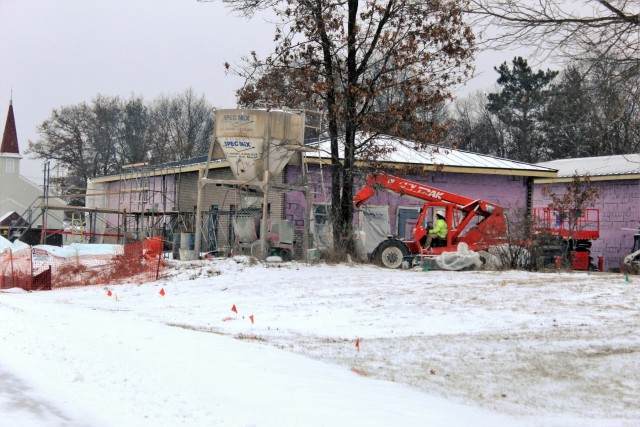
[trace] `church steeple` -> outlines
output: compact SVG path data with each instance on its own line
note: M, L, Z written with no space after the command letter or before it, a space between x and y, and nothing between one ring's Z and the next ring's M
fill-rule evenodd
M0 147L0 154L15 154L19 155L19 148L16 128L12 102L10 99L10 103L1 144Z

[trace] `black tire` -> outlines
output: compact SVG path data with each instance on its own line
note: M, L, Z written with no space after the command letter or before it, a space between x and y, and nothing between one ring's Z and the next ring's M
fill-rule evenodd
M404 257L410 254L410 253L407 247L403 242L396 240L386 240L379 245L376 249L374 258L374 262L379 265L384 267L393 269L401 267Z
M281 257L283 261L288 262L288 261L292 261L293 257L292 255L292 251L287 249L284 249L280 251L280 257Z

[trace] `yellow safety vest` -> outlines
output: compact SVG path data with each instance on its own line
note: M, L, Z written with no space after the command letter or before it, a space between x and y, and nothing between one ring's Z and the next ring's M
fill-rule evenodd
M447 223L442 219L438 218L433 229L431 230L430 230L429 234L433 234L437 235L437 236L442 239L446 239L448 230Z

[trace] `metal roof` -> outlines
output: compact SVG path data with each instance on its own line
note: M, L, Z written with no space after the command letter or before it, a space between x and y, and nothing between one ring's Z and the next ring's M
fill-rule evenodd
M391 136L382 135L377 137L373 143L379 148L389 148L388 153L379 156L376 161L388 163L423 165L428 165L446 168L455 168L476 169L480 172L487 169L500 170L505 172L512 171L525 171L537 175L542 173L546 176L556 176L555 168L542 165L537 165L476 153L434 145L429 145L423 150L418 151L415 147L415 142ZM321 158L330 158L330 141L326 139L319 142L320 154ZM363 142L363 137L360 133L357 137L357 143ZM307 153L307 158L312 158L318 154ZM343 153L343 143L340 142L340 152Z
M539 166L551 168L558 170L558 177L564 178L571 177L577 173L581 176L589 175L594 177L601 176L632 175L640 174L640 154L627 154L625 155L617 155L593 157L564 159L538 163Z
M159 176L171 173L172 174L176 173L196 171L206 164L208 156L204 155L182 160L153 165L147 165L126 170L116 173L94 177L89 180L95 183L116 181L132 177L151 176ZM210 168L220 167L224 161L219 159L211 160Z
M378 135L373 143L379 148L388 148L387 153L373 160L389 164L430 166L439 170L450 172L509 174L554 178L558 177L555 167L541 164L536 165L497 157L434 145L427 145L426 149L416 150L416 142L386 135ZM207 162L207 156L199 156L194 158L143 167L144 170L152 175L162 174L170 169L186 168L195 170ZM317 151L304 153L307 161L320 158L324 160L331 158L330 151L330 139L325 139L318 142L305 145L309 147L320 147ZM133 170L90 179L96 182L110 181L120 179L125 175L140 174L140 169ZM365 142L363 134L357 134L357 143ZM212 160L212 164L224 165L224 160ZM344 144L340 141L340 153L344 153Z
M153 169L174 168L188 166L202 163L206 163L208 156L206 155L194 157L188 159L169 162L159 164L151 166L152 170Z

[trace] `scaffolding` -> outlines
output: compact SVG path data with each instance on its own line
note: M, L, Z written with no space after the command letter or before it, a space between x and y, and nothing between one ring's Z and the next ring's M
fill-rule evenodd
M118 178L117 210L120 212L117 224L117 229L122 231L125 239L138 239L162 235L167 223L166 213L174 210L167 207L167 202L175 206L177 201L170 199L167 194L166 181L167 171L151 167L146 163L138 163L123 166Z
M21 216L27 220L28 226L22 223L9 230L9 234L32 245L45 244L61 245L65 243L109 243L124 244L162 235L165 250L173 248L176 256L182 234L194 233L196 226L196 214L192 205L190 210L180 206L181 184L187 185L186 192L192 191L188 186L189 181L183 183L183 174L193 172L194 167L185 171L181 166L169 167L150 167L147 163L124 166L122 171L111 179L88 188L86 192L53 196L48 193L37 198ZM213 204L202 212L200 220L205 225L202 229L205 250L216 253L220 251L231 253L234 237L231 225L236 212L235 205L223 206ZM69 200L83 198L87 206L53 205L52 200ZM50 175L45 173L45 192L50 186ZM63 227L48 227L55 222L61 223ZM38 219L42 219L43 226L34 227Z
M33 203L23 217L29 216L29 229L40 216L43 224L40 230L40 243L48 243L51 236L62 235L67 242L102 243L116 243L121 244L162 235L166 247L177 247L180 235L191 233L200 236L202 252L231 253L237 240L233 228L233 219L248 214L238 199L249 188L231 180L219 180L215 183L235 193L235 200L229 203L225 202L203 206L180 206L181 201L191 202L188 196L181 198L180 191L195 191L212 162L210 156L207 163L201 166L178 164L168 164L158 167L143 163L125 165L118 174L98 179L84 192L54 196L49 194L49 188L52 183L49 168L45 169L44 194ZM299 187L273 182L268 186L276 194L292 191L302 191L308 201L304 219L306 232L310 218L308 186L312 180L317 184L317 177L310 179L302 152L298 152L302 169L303 185ZM50 201L54 199L68 200L84 198L86 206L54 206ZM305 129L311 128L319 136L322 132L322 117L320 113L315 125L305 122ZM61 229L52 229L47 218L55 216L65 224ZM324 178L321 164L320 169L320 190L324 195ZM251 194L255 197L265 197L261 188ZM187 173L197 173L193 187ZM268 206L263 204L263 215ZM308 243L305 238L304 246L308 248ZM250 215L259 215L258 211ZM186 176L188 181L182 183Z
M327 161L322 157L321 144L322 140L326 137L324 131L324 117L323 113L317 112L306 112L309 116L314 118L313 122L308 120L304 127L311 130L312 137L307 140L311 145L316 145L315 156L309 156L302 161L303 175L303 185L309 188L309 195L310 199L309 204L308 218L309 228L312 235L313 244L316 249L324 250L332 246L332 231L331 217L329 209L330 200L327 193L327 183L325 179L324 165ZM314 172L309 168L309 164L312 159L318 165Z

